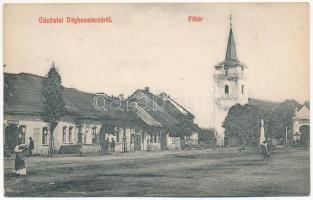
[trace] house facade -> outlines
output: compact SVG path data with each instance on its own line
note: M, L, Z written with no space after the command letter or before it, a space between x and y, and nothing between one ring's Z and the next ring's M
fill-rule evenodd
M307 146L309 144L310 132L310 104L309 102L305 102L298 110L297 108L293 119L293 139L294 143L299 144L301 140L306 140L305 142Z

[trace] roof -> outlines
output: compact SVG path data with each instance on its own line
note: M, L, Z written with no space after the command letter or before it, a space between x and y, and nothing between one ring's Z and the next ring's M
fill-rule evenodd
M135 112L147 125L154 126L169 128L175 126L179 121L183 120L187 117L192 120L195 119L193 115L183 107L166 94L165 93L159 94L161 95L156 95L152 93L147 90L142 90L138 89L129 97L129 101L135 103L136 107L140 107L142 113Z
M310 108L310 102L309 101L305 101L303 105L304 106L306 106L309 110Z
M307 103L305 102L297 111L295 114L295 118L302 120L310 120L310 109Z
M230 28L230 30L228 40L226 53L225 60L237 60L237 58L235 44L232 28Z
M44 110L44 97L42 94L42 82L44 77L32 74L24 73L16 74L4 73L5 91L5 104L4 109L5 113L31 114L40 115ZM71 88L64 88L63 92L65 104L66 113L81 117L104 118L119 120L135 121L134 117L132 113L128 112L124 109L117 109L122 108L126 105L114 105L121 102L116 102L116 97L110 97L103 95L99 97L105 99L105 104L101 105L101 110L96 108L95 104L96 94L88 93Z
M280 102L276 102L272 101L264 100L249 98L248 101L249 101L249 105L257 106L261 108L265 111L271 111L278 107L280 104Z
M230 28L227 45L225 59L221 62L219 63L214 67L219 68L226 66L231 67L242 66L246 67L245 65L238 60L236 51L236 47L232 27L230 27Z
M162 127L162 124L154 119L152 116L141 107L140 106L136 106L132 109L134 109L134 111L137 115L146 125L156 127Z
M138 89L129 97L128 101L132 103L136 107L138 106L142 108L141 111L145 110L145 115L137 115L145 122L150 121L146 118L153 118L154 121L156 121L162 125L162 127L171 127L178 123L177 119L176 119L170 115L169 114L169 113L165 111L164 107L159 105L156 101L157 101L155 97L152 93L148 92L147 91ZM147 125L151 125L149 122Z

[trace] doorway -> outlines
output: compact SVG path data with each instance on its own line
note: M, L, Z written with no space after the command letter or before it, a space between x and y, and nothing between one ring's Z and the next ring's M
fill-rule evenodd
M16 145L17 147L18 141L18 134L19 130L17 126L17 125L12 124L8 126L5 129L5 140L4 145L5 143L5 149L9 150L9 151L13 152L13 151L15 147Z
M141 135L136 134L132 135L134 136L134 151L140 151L141 149Z

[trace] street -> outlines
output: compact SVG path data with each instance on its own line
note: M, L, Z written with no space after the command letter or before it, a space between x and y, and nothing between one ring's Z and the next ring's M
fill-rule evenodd
M154 196L277 196L308 195L310 186L309 157L309 151L293 149L286 151L280 150L273 153L273 157L268 161L264 161L256 149L248 149L247 152L241 153L234 149L220 149L216 150L172 151L141 152L121 153L106 156L102 155L90 155L79 157L75 155L58 156L54 158L32 157L26 159L27 171L27 177L15 177L14 171L14 158L4 158L4 174L5 196L21 196L25 197L36 196Z

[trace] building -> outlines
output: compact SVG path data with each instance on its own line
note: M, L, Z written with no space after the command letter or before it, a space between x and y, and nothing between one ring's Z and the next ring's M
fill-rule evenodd
M150 139L152 135L152 141L160 141L159 145L151 143L151 148L156 149L175 149L180 148L181 137L175 137L171 131L174 126L181 121L186 118L192 121L194 120L194 115L193 115L170 97L167 93L161 93L160 95L156 95L150 92L149 87L147 87L143 90L137 90L130 96L129 101L131 104L135 104L134 108L135 112L140 118L140 119L146 123L147 127L149 127L151 136L149 137ZM198 135L195 131L189 138L183 138L187 140L187 139L198 140Z
M190 113L180 106L174 105L174 101L167 100L168 109L164 106L160 105L161 96L157 96L143 90L138 90L129 98L109 96L103 93L93 94L84 92L71 88L64 88L63 93L65 104L65 113L61 120L58 124L54 131L54 145L57 152L64 153L88 153L105 151L105 144L107 139L110 141L115 140L117 152L129 151L152 150L169 149L180 148L180 139L176 137L171 137L168 132L180 119L178 116L187 114L193 117ZM50 142L50 137L49 124L43 121L42 115L44 108L44 98L42 94L42 84L44 77L26 73L15 74L5 73L4 76L4 139L5 152L10 153L18 143L29 144L29 137L32 137L35 145L34 154L47 154ZM148 105L156 106L157 110L149 111L149 108L142 105L142 99L137 99L141 95L147 97L154 96L159 98L147 99Z
M299 144L303 139L303 143L304 141L306 145L309 145L310 131L310 105L308 101L307 100L298 110L297 108L293 119L293 139L294 143Z
M213 78L214 78L213 110L214 125L215 130L217 133L217 144L224 147L224 129L222 126L225 118L230 108L237 103L242 104L248 103L248 69L246 65L238 60L236 50L234 36L232 28L232 19L230 15L230 28L227 46L226 53L224 61L221 62L216 65L215 66Z

